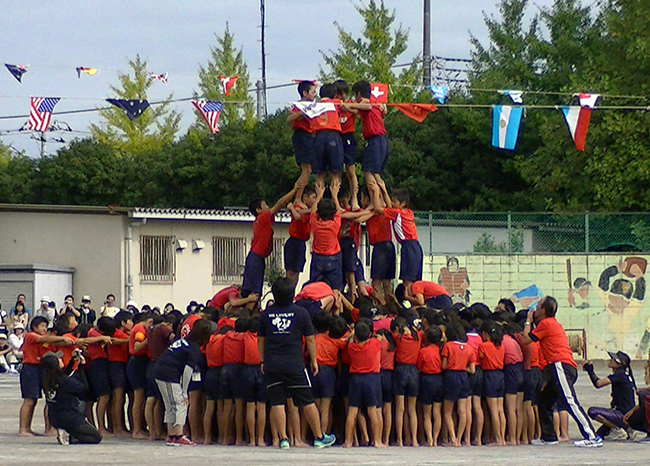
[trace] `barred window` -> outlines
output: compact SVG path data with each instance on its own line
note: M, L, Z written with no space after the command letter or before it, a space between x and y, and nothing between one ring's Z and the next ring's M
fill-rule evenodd
M284 238L273 238L273 251L265 260L266 269L267 273L271 270L278 269L283 270L284 266L283 259L283 254Z
M240 282L243 273L247 251L246 238L212 237L213 253L213 282L217 283Z
M140 280L143 282L173 282L175 279L175 236L148 236L144 235L140 237Z

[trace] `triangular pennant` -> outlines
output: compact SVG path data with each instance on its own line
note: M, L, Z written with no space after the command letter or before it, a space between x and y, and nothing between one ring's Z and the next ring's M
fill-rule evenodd
M311 119L315 118L327 112L336 111L336 107L334 103L330 102L318 102L300 101L295 102L291 104L306 116Z
M22 82L22 77L27 71L26 67L25 65L21 65L5 64L5 65L8 70L14 77L18 82Z
M212 134L219 132L218 125L219 117L223 107L223 102L200 100L192 100L191 102L200 114L208 126Z
M76 71L78 75L78 78L80 78L82 73L92 76L96 74L98 70L96 68L78 67L77 66Z
M430 86L429 88L432 93L433 97L437 99L440 104L444 104L445 100L446 100L447 92L448 91L447 87L437 86Z
M140 100L134 99L130 100L124 99L106 99L107 102L125 111L129 119L133 121L139 118L146 109L150 106L147 100Z
M386 104L390 107L396 108L405 115L418 122L422 123L429 113L437 111L437 107L432 104Z
M591 108L592 109L595 107L596 103L600 96L599 94L591 94L581 93L578 95L580 103L580 106L585 107Z
M387 103L388 99L389 86L387 84L379 83L371 83L371 87L370 100L371 103Z
M501 106L494 106L493 111L493 128L492 145L497 148L509 150L514 150L517 144L519 129L523 113L523 107Z
M572 138L578 151L584 151L591 113L592 112L591 108L587 107L569 106L571 107L561 107L565 120Z
M227 96L231 96L230 91L234 86L238 78L237 76L229 77L227 77L222 75L217 76L220 80L221 85L223 94Z
M519 104L523 104L523 91L513 90L499 90L498 93L502 95L509 96L511 99L513 103Z
M166 87L167 85L167 81L168 73L166 72L162 74L158 74L151 72L149 72L149 76L159 81L165 85Z
M28 123L28 129L35 131L46 132L49 126L53 110L55 106L60 100L60 98L38 98L32 97L30 100L30 113Z

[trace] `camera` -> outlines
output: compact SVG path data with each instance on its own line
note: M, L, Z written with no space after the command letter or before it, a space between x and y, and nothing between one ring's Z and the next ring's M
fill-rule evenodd
M77 348L78 349L73 350L72 355L73 358L78 359L82 356L82 350Z

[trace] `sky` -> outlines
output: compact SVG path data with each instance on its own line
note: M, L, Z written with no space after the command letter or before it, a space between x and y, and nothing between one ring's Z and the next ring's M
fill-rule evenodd
M195 0L184 2L165 0L66 0L42 2L6 0L0 18L0 30L6 35L0 49L2 63L30 65L20 85L3 66L0 72L0 141L32 156L38 156L40 143L30 138L30 133L2 133L19 129L27 118L5 119L1 117L29 114L29 97L63 97L54 110L53 119L69 124L76 133L52 133L51 137L62 137L67 141L88 135L88 124L102 122L96 113L57 116L56 112L105 106L104 98L111 97L109 85L117 85L117 72L128 72L128 60L139 54L147 61L151 72L169 74L167 87L156 81L149 91L149 101L155 101L173 94L174 98L190 97L197 88L197 68L208 61L210 47L216 44L214 34L222 35L227 21L238 45L243 48L252 84L260 77L259 0ZM357 37L361 35L363 23L355 8L362 0L266 0L267 86L283 84L295 79L315 78L322 63L321 51L337 50L338 46L335 22ZM497 14L498 0L432 0L432 54L440 57L470 58L470 33L486 45L487 35L482 14ZM422 52L422 0L385 0L385 5L396 13L396 24L410 30L409 47L398 62L405 63ZM283 107L297 96L294 87L267 91L269 111ZM178 102L171 107L183 114L181 135L195 118L190 102ZM530 3L529 15L552 4L554 0L536 0ZM77 77L75 67L99 68L98 75ZM54 154L62 144L50 142L44 147L47 154Z

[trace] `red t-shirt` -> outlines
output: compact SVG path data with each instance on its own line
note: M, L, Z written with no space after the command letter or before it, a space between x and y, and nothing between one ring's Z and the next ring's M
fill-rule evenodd
M244 356L245 346L244 339L245 333L235 332L230 332L226 334L223 345L223 364L244 364Z
M480 344L482 343L482 338L476 333L466 333L467 339L467 343L473 351L473 362L480 366L479 351Z
M526 347L530 348L530 368L536 367L539 368L540 366L540 355L539 344L538 342L534 342L526 346Z
M108 360L112 362L128 363L129 354L128 345L120 344L122 345L108 345ZM115 339L128 339L130 335L118 329L116 329L112 337Z
M258 342L257 333L253 333L247 330L244 335L244 364L249 365L261 365L261 360L258 347Z
M557 362L565 363L577 368L565 331L561 324L554 318L546 317L530 333L531 339L540 343L540 350L548 364L553 364Z
M316 282L309 284L305 285L295 298L295 302L302 299L307 299L315 301L319 301L324 298L330 296L334 296L334 293L331 287L327 284L323 282Z
M312 126L312 121L306 115L302 114L302 117L297 119L292 122L292 130L301 130L311 134L313 133ZM290 110L294 113L302 113L295 106Z
M137 356L148 356L148 347L146 346L138 352L135 352L134 347L135 342L142 342L147 339L147 330L139 323L134 325L129 336L129 354Z
M418 294L422 294L425 301L439 296L444 295L449 296L449 295L445 288L435 283L427 281L417 281L412 284L411 288L411 292L413 296Z
M346 344L344 340L331 338L328 334L325 333L315 334L315 339L318 365L323 366L336 367L338 360L338 354L341 349L345 348Z
M291 221L289 227L289 237L297 239L303 241L308 241L311 235L310 222L311 213L305 213L300 216L300 220L296 220L292 214ZM301 210L304 208L298 204L294 204L294 208L297 210Z
M325 112L312 120L312 124L314 133L327 130L330 131L336 131L340 133L342 129L340 123L338 109L341 102L339 99L331 99L325 98L320 101L322 103L335 103L335 110Z
M421 331L417 331L417 340L413 339L411 332L407 329L403 335L396 333L393 334L396 343L395 360L397 364L410 364L414 365L417 364L418 357L421 345L422 335Z
M376 215L366 221L366 228L368 235L368 240L371 245L374 245L381 242L388 242L392 240L391 225L391 221L387 217Z
M361 119L363 130L363 136L366 140L379 135L385 135L386 133L383 120L383 113L380 107L376 105L373 105L371 111L359 111L359 115Z
M492 341L485 341L487 342L482 342L479 348L479 357L481 361L481 366L483 370L501 370L504 368L505 350L503 343L497 348Z
M471 347L465 343L453 341L448 341L443 347L441 354L442 357L447 358L446 371L464 371L469 365L472 362L473 354Z
M197 321L202 317L196 314L192 314L187 317L182 324L181 328L179 333L181 338L186 338L192 330L193 326Z
M40 348L44 346L36 341L43 335L38 334L35 332L30 331L25 334L21 350L23 353L23 364L40 364L41 358L43 354Z
M542 370L547 366L547 361L545 360L538 342L532 342L538 344L538 361L539 369Z
M373 333L375 333L376 334L378 330L384 329L385 330L390 331L390 327L392 320L393 319L389 317L385 317L383 318L377 319L372 321L373 323Z
M384 216L393 222L393 229L395 233L396 239L400 242L412 240L416 241L418 240L417 229L414 220L414 215L412 210L408 209L388 208L384 208Z
M159 324L148 331L147 345L149 356L152 361L155 361L159 359L171 343L170 338L172 331L170 328L163 324Z
M509 335L504 335L502 345L505 349L505 357L504 364L509 365L516 364L523 361L523 353L521 348L518 342L513 338Z
M338 236L341 225L341 218L339 213L337 212L332 220L322 220L316 215L312 215L310 219L310 224L313 235L312 249L312 253L327 256L331 256L340 252L340 245L338 240Z
M63 346L57 347L57 351L61 351L62 355L61 359L63 362L64 367L66 367L72 358L72 354L75 349L77 349L77 345L72 345L70 346ZM70 339L76 342L76 337L70 333L67 333L62 335L62 336Z
M106 351L106 346L109 346L102 343L95 343L87 346L87 353L89 358L89 362L100 359L108 359L108 355ZM87 337L90 338L100 337L103 336L100 332L93 328L88 331Z
M219 367L223 366L223 346L225 338L225 334L217 335L212 334L206 348L206 354L207 366L210 368L215 367Z
M216 309L222 309L225 305L231 299L240 299L240 294L239 290L236 286L232 286L223 289L218 292L214 295L212 299L209 303L209 307L212 307Z
M386 370L394 370L395 364L395 351L390 352L388 351L390 346L388 340L380 340L381 354L381 369Z
M354 133L355 127L356 114L344 111L339 108L339 120L342 134ZM348 100L349 103L354 103L352 100Z
M350 374L380 373L381 364L381 350L379 340L370 337L364 344L354 342L350 342L347 346L347 351L350 358Z
M352 238L358 250L360 242L361 229L361 225L357 222L352 220L346 219L342 219L341 223L341 227L339 233L339 239L344 238ZM345 214L346 213L354 211L349 207L344 210ZM353 212L360 212L361 210L360 208Z
M425 374L440 374L442 371L440 349L437 345L430 345L420 349L417 364L418 371Z
M229 326L233 328L234 329L236 321L234 319L227 317L223 317L218 320L217 325L217 330L219 331L222 327Z
M273 224L274 218L271 214L271 210L259 212L253 224L253 237L251 243L251 251L265 258L271 254L273 250Z

